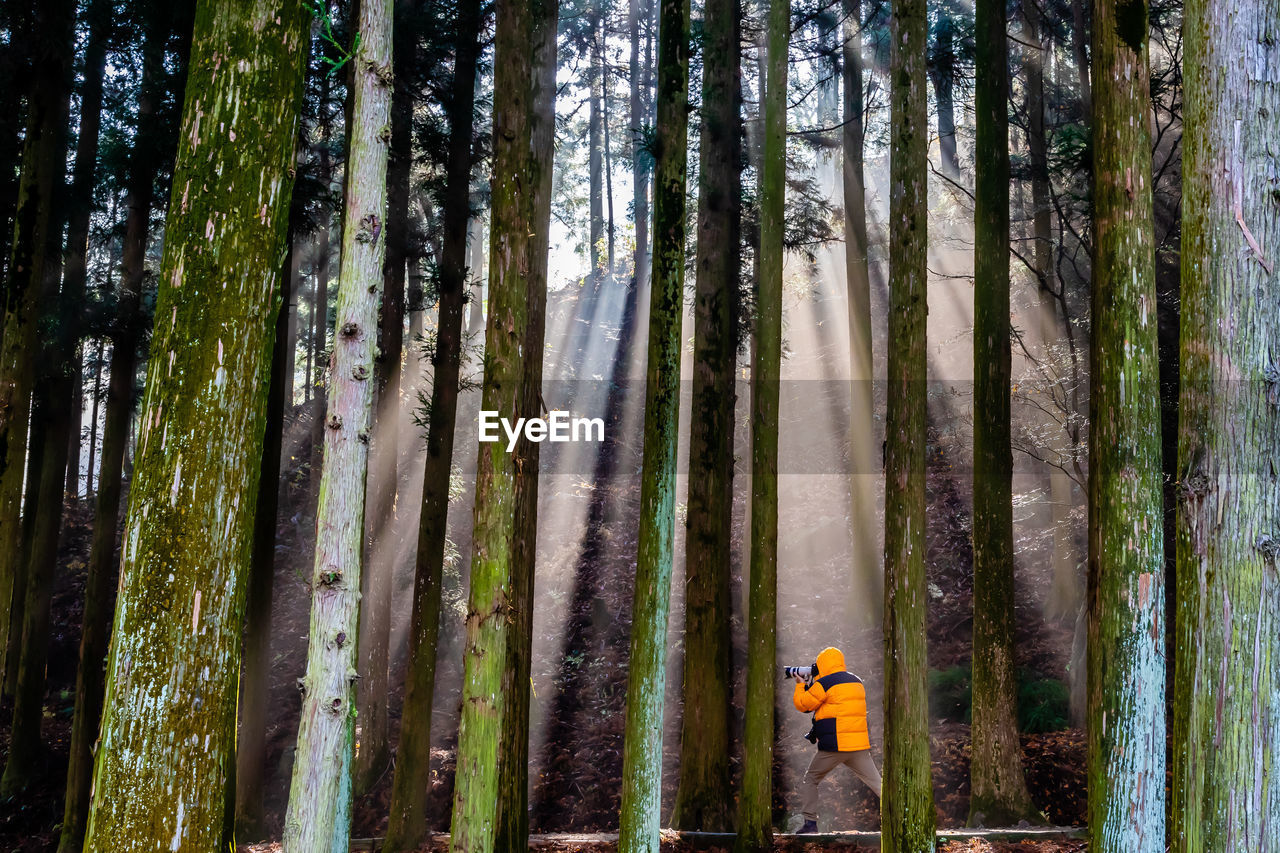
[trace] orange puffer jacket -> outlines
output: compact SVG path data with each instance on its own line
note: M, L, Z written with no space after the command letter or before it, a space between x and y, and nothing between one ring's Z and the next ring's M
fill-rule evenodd
M844 752L870 749L865 687L859 678L845 670L845 658L837 648L826 648L817 657L818 679L809 687L797 682L793 698L795 706L800 712L814 712L814 721L810 739L815 740L819 750Z

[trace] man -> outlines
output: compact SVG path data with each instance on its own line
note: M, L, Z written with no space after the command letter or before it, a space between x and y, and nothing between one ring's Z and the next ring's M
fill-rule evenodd
M828 647L819 654L816 662L817 678L810 685L799 673L793 697L795 706L800 712L813 712L813 726L807 738L819 748L804 777L802 787L802 811L805 821L799 833L817 833L818 787L823 778L840 764L848 766L879 798L881 794L881 776L871 756L867 717L866 691L860 678L845 670L845 658L837 648Z

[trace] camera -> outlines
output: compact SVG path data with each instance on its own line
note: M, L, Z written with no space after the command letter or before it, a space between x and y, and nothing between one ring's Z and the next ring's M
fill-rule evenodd
M802 666L783 666L784 678L801 678L807 682L813 680L817 675L817 668L816 664Z

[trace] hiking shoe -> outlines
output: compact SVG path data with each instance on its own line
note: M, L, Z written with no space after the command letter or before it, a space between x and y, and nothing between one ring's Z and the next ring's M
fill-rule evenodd
M815 834L819 831L815 820L806 820L802 826L797 832L797 834Z

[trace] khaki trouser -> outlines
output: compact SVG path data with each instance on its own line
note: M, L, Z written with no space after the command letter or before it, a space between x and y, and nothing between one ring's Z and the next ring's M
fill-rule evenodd
M861 750L845 752L834 752L818 750L802 780L802 813L806 820L818 820L818 787L823 778L838 766L844 764L880 798L881 792L881 776L872 759L870 750Z

